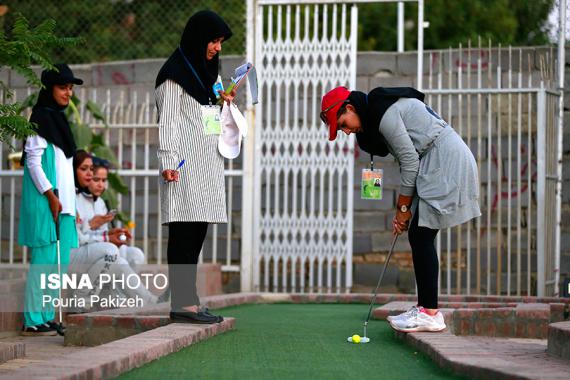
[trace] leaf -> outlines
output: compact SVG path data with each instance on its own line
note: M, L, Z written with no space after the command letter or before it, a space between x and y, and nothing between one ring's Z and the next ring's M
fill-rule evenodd
M99 106L95 103L89 100L86 104L87 109L92 115L95 119L102 121L106 128L108 128L108 124L106 123L105 118Z
M118 159L116 157L114 153L108 146L102 145L95 145L97 146L92 146L91 152L96 156L107 160L115 167L119 167Z
M87 150L92 140L93 135L91 130L88 125L82 124L70 123L70 125L74 138L76 144L78 149L82 149Z
M127 185L123 182L121 178L118 174L113 172L109 172L108 174L108 178L109 186L113 189L122 194L126 194L128 193L128 189Z
M125 226L130 222L130 218L123 212L121 210L116 216L116 218L120 220Z
M25 110L25 109L33 107L36 103L39 95L39 92L35 92L26 97L20 104L19 102L19 108L18 112L19 114Z
M94 133L91 141L91 145L94 147L95 146L105 146L105 144L104 137L102 133Z
M101 197L106 203L110 210L111 209L117 209L118 207L118 201L117 192L112 188L108 188L101 196Z
M71 100L75 106L76 107L78 107L81 102L81 101L74 93L71 98Z

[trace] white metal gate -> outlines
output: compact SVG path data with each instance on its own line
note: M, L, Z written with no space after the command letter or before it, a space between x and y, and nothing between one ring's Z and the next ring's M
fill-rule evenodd
M354 88L356 73L357 7L345 5L291 4L273 6L270 1L259 1L257 6L256 29L256 62L259 78L260 103L256 110L254 211L253 252L254 289L264 291L337 292L349 290L352 285L352 187L354 158L353 151L354 144L353 137L340 136L335 143L328 143L327 132L319 118L321 96L339 84Z

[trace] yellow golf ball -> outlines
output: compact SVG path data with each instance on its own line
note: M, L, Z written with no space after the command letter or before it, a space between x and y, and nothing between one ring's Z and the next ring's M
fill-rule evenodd
M360 336L356 334L357 335L353 335L352 338L352 342L355 343L360 343L361 339L361 337Z

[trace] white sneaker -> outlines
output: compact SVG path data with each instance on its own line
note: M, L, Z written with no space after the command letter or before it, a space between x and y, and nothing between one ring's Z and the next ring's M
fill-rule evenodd
M419 309L418 306L413 306L407 311L398 315L392 316L388 316L387 319L390 322L395 320L406 319Z
M434 316L431 316L426 313L424 308L418 308L415 310L411 311L410 315L406 318L394 320L394 319L390 321L391 326L397 331L406 332L438 332L444 330L446 327L442 313L438 311Z

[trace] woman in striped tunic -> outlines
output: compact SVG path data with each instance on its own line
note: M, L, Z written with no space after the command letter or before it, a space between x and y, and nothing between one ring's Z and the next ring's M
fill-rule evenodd
M220 323L224 318L210 314L206 308L201 308L196 289L196 272L199 255L210 223L227 223L224 171L224 161L217 148L219 129L203 121L216 119L220 112L213 86L218 76L220 46L233 35L230 28L215 12L201 10L190 18L183 33L180 44L162 67L156 79L155 94L158 112L159 138L158 156L161 176L160 192L162 222L169 228L169 236L167 253L171 294L171 319L179 322L202 323ZM235 93L228 95L221 93L221 97L228 103L232 101Z

